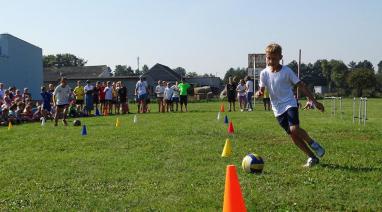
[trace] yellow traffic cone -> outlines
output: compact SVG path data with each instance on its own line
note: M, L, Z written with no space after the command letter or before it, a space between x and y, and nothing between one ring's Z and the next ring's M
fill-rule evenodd
M13 127L12 123L10 122L9 121L8 130L11 130Z
M115 126L118 127L122 126L121 125L120 120L119 122L119 118L117 118Z
M232 146L231 142L227 137L226 142L222 153L222 157L227 157L231 156L232 152Z

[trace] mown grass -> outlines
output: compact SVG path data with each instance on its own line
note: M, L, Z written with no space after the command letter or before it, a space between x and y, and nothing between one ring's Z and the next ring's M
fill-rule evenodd
M326 106L329 111L323 114L317 111L300 111L300 118L302 126L325 147L327 152L320 165L311 169L301 168L306 158L294 145L278 125L272 114L263 110L262 106L258 104L255 111L250 113L233 112L225 113L234 124L235 134L233 138L233 155L229 158L220 158L227 134L227 126L216 118L220 103L194 103L189 106L190 112L161 114L154 112L148 114L138 115L138 123L133 125L133 115L81 118L82 123L87 125L88 136L81 136L81 128L72 126L66 127L55 127L49 121L45 127L41 127L39 123L18 125L9 131L4 127L0 129L0 209L61 210L75 210L200 211L218 211L222 210L226 164L233 164L237 166L239 178L248 211L280 210L297 210L301 211L322 210L369 210L378 211L382 210L382 112L382 100L372 99L368 101L368 120L366 128L352 123L352 102L348 98L344 103L343 118L331 116L328 102ZM264 174L259 175L246 174L241 169L241 160L249 152L259 153L265 160ZM122 126L115 129L116 117L120 119ZM152 105L153 111L157 107Z

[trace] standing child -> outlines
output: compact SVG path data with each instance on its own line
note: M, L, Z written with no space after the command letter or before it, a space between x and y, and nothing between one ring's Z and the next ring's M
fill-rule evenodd
M42 109L42 114L45 119L48 119L51 115L52 110L51 105L52 97L52 93L46 91L46 90L45 86L42 86L41 89L41 93L40 93L43 100Z
M252 110L253 112L253 107L252 100L254 92L254 84L250 76L246 76L245 78L246 84L246 95L247 107L247 111L251 112Z
M171 89L170 84L171 83L167 82L167 85L164 92L164 99L166 106L166 111L169 112L171 110L172 106L172 97L174 92L172 88Z
M288 66L283 66L279 63L282 58L282 49L280 45L276 44L271 44L266 47L266 58L267 68L260 72L260 84L259 82L260 89L256 95L258 96L262 96L266 87L268 89L272 105L272 109L276 118L281 126L290 136L296 146L305 153L308 157L307 163L303 166L307 167L311 167L319 163L319 159L315 156L321 157L325 154L325 150L314 140L312 139L304 129L300 128L297 103L292 90L295 84L314 104L320 111L324 112L324 106L320 103L316 101L305 85ZM315 151L316 155L311 151Z
M227 85L226 83L226 89L229 105L229 110L227 111L231 112L233 107L233 111L236 111L235 105L236 99L236 92L237 84L233 81L232 77L229 77L229 81Z
M109 80L106 84L106 86L104 90L105 96L105 102L107 110L108 115L109 114L112 114L112 101L113 99L111 83Z
M171 87L173 91L173 95L171 101L172 99L172 111L174 111L174 102L176 105L176 112L178 111L179 95L178 81L177 81L174 83L176 84Z
M122 81L120 81L118 82L119 86L118 93L118 97L120 105L120 107L123 115L124 114L129 113L129 109L127 101L127 88Z
M242 78L240 81L240 83L237 87L236 90L238 94L238 96L240 107L241 110L239 111L243 112L245 108L246 104L246 87L245 82Z

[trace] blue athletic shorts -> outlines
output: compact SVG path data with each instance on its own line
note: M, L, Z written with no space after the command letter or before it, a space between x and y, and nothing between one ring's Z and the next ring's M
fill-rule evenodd
M146 100L147 97L147 93L139 95L138 96L138 101L142 101Z
M292 107L279 116L276 117L281 127L289 134L290 134L290 126L295 125L299 125L298 107Z

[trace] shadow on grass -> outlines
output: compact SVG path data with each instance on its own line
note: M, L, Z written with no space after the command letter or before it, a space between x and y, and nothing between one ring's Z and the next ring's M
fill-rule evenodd
M378 167L356 167L351 165L343 166L345 165L332 164L328 164L322 163L324 164L320 164L321 167L338 170L353 172L359 172L357 173L364 172L369 172L378 171L382 171L382 168Z

